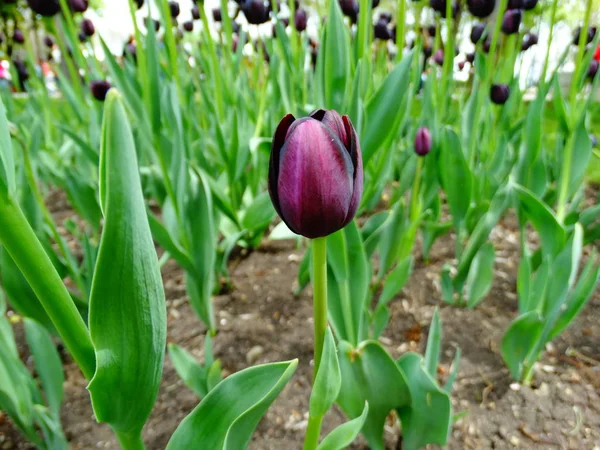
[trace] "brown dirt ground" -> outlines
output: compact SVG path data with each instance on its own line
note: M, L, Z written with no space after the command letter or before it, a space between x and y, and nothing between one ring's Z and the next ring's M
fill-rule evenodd
M492 237L497 251L496 275L493 287L487 299L473 311L442 305L438 276L444 262L453 259L453 236L443 237L435 244L430 262L426 264L418 257L411 280L392 305L392 320L381 341L395 357L409 350L424 351L428 325L436 304L441 306L444 338L441 374L447 373L456 347L462 350L459 374L453 394L455 411L466 413L455 425L447 448L454 450L473 449L600 449L600 296L598 292L575 323L547 349L531 388L513 384L500 356L499 345L503 332L516 314L516 276L519 247L513 224L508 220L494 230ZM232 291L214 299L220 330L213 347L227 374L255 364L299 358L300 362L295 375L261 422L250 446L251 450L294 450L302 447L310 389L312 346L312 309L310 288L296 297L292 293L302 252L293 241L266 242L258 250L231 263ZM62 421L72 449L118 449L109 427L95 423L83 376L67 357L64 407ZM165 364L163 381L154 411L144 431L144 438L150 450L164 449L173 430L198 402L193 393L181 382L167 357ZM168 310L168 340L183 346L202 360L205 330L187 302L181 271L170 261L163 270ZM0 450L31 448L23 441L7 419L0 416ZM391 420L384 433L389 449L396 449L400 429ZM325 418L324 433L344 421L344 415L335 408ZM367 449L362 437L351 449ZM24 341L17 328L17 335L21 345Z

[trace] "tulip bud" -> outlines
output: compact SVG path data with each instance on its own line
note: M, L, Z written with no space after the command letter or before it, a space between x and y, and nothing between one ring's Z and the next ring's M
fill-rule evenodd
M110 90L111 86L109 82L104 80L94 80L90 82L90 89L95 99L99 101L104 101L109 90Z
M496 0L467 0L467 6L472 15L479 18L484 18L490 16L494 10L496 4Z
M585 44L589 44L594 40L597 29L596 27L589 27L588 29L587 38ZM579 45L580 38L582 30L582 28L578 27L575 32L574 35L573 44L577 46Z
M415 138L414 149L416 154L422 157L427 155L431 151L432 143L432 138L429 130L425 127L420 127L417 131Z
M60 5L59 0L27 0L27 3L34 13L47 17L55 16L60 10Z
M507 101L509 97L510 93L510 89L508 85L502 84L492 84L490 92L490 97L493 103L500 105L504 105Z
M194 28L194 22L192 21L187 21L183 23L183 29L187 32L192 32Z
M439 65L442 66L444 62L444 52L442 49L438 49L440 50L437 50L433 57L434 62Z
M596 60L593 59L591 62L587 72L587 77L591 79L595 79L594 78L598 72L599 67L600 63Z
M138 9L141 9L144 4L144 0L135 0L135 2L137 6Z
M484 53L488 54L491 48L491 39L488 35L484 40L482 45L482 49Z
M507 6L507 10L522 9L523 7L523 0L509 0Z
M466 63L465 61L461 61L458 63L458 67L459 71L462 71L464 68Z
M343 14L350 18L353 23L357 20L359 9L359 5L357 0L339 0L340 7Z
M69 3L70 8L73 12L78 13L82 13L88 10L89 4L87 0L70 0Z
M176 18L180 15L180 6L178 2L174 1L169 1L169 6L171 17L175 19Z
M428 59L433 54L433 50L431 46L429 45L425 45L423 48L423 52L425 59Z
M524 37L524 40L522 44L522 50L525 51L527 50L538 43L538 38L537 34L533 33L529 32L531 33L527 33Z
M523 8L526 10L534 10L538 3L538 0L524 0L523 3Z
M325 237L345 227L354 218L362 196L363 186L363 167L358 138L348 116L341 117L336 111L317 110L308 117L297 120L290 114L284 117L276 130L272 146L269 173L269 191L274 207L282 219L293 232L309 238Z
M49 36L45 36L44 39L44 43L48 48L52 48L54 47L54 43L53 39Z
M473 64L475 60L475 53L467 53L466 56L466 60L471 64Z
M380 4L380 0L372 0L372 8L376 8Z
M25 38L23 32L19 29L15 29L13 35L13 41L18 44L24 44L25 40Z
M215 8L212 10L213 20L216 22L220 22L222 21L222 17L221 10L220 8Z
M268 22L270 18L271 7L262 0L243 0L241 8L249 24L257 25Z
M374 26L374 34L375 38L386 41L391 39L391 33L386 22L381 20L379 20Z
M391 23L392 19L392 17L391 13L387 12L381 12L379 15L379 21L382 21L386 23L387 24Z
M86 35L84 36L90 37L94 35L95 33L95 27L93 23L90 19L84 19L82 22L81 27L81 31Z
M475 45L480 41L483 36L485 32L485 25L480 23L475 23L477 24L474 24L471 30L470 37L471 42Z
M426 27L426 31L428 35L432 38L433 38L436 36L437 32L437 28L435 24L431 24L427 26Z
M297 9L295 14L294 21L297 31L302 32L307 29L307 23L308 19L307 12L303 9Z
M194 5L191 10L191 13L193 20L200 20L200 14L198 6Z
M447 6L447 0L430 0L430 7L436 11L440 13L443 18L446 18ZM458 3L456 1L452 0L452 14L454 18L458 15L459 7Z
M505 12L502 23L502 29L503 33L508 34L513 34L518 32L521 23L522 15L521 10L509 10Z

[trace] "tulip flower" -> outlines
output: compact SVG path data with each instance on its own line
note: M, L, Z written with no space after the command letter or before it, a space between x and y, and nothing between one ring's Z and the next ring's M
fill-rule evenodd
M18 44L22 44L25 42L25 38L23 33L20 29L16 29L13 34L13 41Z
M391 32L388 28L388 24L384 21L383 20L379 20L374 26L374 37L378 39L386 41L391 39Z
M597 27L591 27L588 29L587 38L585 44L590 44L594 39L597 31ZM573 44L574 45L578 46L579 44L582 28L578 27L574 33Z
M54 40L49 36L45 36L44 38L44 42L45 46L49 48L53 48L54 46Z
M200 14L198 6L194 5L191 11L192 16L193 20L200 20Z
M422 157L427 155L431 151L432 143L432 138L429 130L425 127L420 127L417 131L415 138L414 147L415 152L417 155Z
M59 0L27 0L28 5L35 13L46 17L50 17L56 15L60 10L60 5Z
M221 22L222 20L222 16L221 9L219 8L215 8L212 10L212 14L214 22Z
M111 87L111 85L108 81L102 80L94 80L90 82L90 89L95 99L99 101L105 101L107 94Z
M467 61L461 61L458 63L458 67L459 71L462 71L464 69L466 62Z
M434 62L439 65L442 66L444 62L444 53L443 49L438 49L440 50L437 50L433 57Z
M25 62L19 59L16 59L12 62L15 68L18 76L19 85L21 90L25 90L25 83L29 78L29 71L27 66Z
M187 21L183 23L183 29L187 32L192 32L194 28L194 22L192 21Z
M327 236L343 228L354 218L362 196L363 186L363 170L358 138L348 116L341 116L335 111L317 110L308 117L297 120L290 113L283 118L276 130L272 147L269 172L269 190L273 204L280 217L293 232L313 239Z
M381 12L379 15L379 21L382 21L386 23L387 24L391 23L392 19L392 17L391 13L387 12Z
M436 11L440 13L443 18L446 18L447 6L447 0L430 0L430 7ZM452 3L452 14L454 18L458 15L459 7L458 3L453 0Z
M180 15L180 6L178 2L174 1L170 1L169 4L170 13L172 18L175 19Z
M298 9L295 14L294 21L296 29L300 32L304 31L307 27L307 23L308 17L306 11L303 9Z
M587 72L587 77L591 79L595 77L598 72L598 71L600 64L597 60L593 59L591 62Z
M86 12L89 6L89 2L86 0L70 0L69 2L69 6L72 11L76 13L81 13Z
M258 25L268 22L270 19L270 13L271 11L270 4L266 4L263 0L243 0L241 8L249 24Z
M138 9L141 9L144 4L144 0L135 0L135 2L137 6Z
M538 43L538 35L534 33L528 33L524 36L524 40L522 44L522 51L526 51L527 50Z
M507 101L509 97L510 93L510 89L508 85L504 84L492 84L490 91L490 97L493 103L500 105L504 105Z
M380 4L380 0L372 0L372 8L376 8Z
M480 18L484 18L490 16L494 10L496 5L496 0L467 0L467 6L471 14L476 17Z
M340 7L343 14L350 18L353 23L357 21L359 9L359 5L357 0L339 0Z
M526 10L534 10L538 3L538 0L524 0L523 3L523 8Z
M522 15L521 11L517 9L509 10L505 12L502 23L502 29L503 33L508 34L508 35L517 33L519 29L521 23Z
M509 0L507 6L507 10L523 9L523 0Z
M475 60L475 53L467 53L466 56L466 60L471 64L473 64Z
M84 36L90 37L94 35L95 33L95 27L93 23L90 19L85 19L82 21L81 28L82 32L86 35Z
M476 45L482 38L484 33L485 33L485 25L480 23L475 23L477 24L474 24L471 30L470 37L471 42Z

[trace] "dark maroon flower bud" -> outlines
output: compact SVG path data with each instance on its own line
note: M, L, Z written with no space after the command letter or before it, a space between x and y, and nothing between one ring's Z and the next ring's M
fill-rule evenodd
M25 83L29 78L29 71L26 63L19 59L13 60L13 64L16 70L20 89L24 91L25 89Z
M183 29L187 32L192 32L194 29L194 22L192 21L187 21L183 23Z
M23 32L19 29L15 29L13 35L13 41L18 44L24 44L25 40L25 38Z
M144 4L144 0L135 0L135 2L137 6L138 9L141 9Z
M335 111L317 110L308 117L297 120L290 114L284 117L277 128L273 140L269 171L269 190L274 207L282 219L293 232L309 238L325 237L345 227L354 218L362 196L363 186L363 172L362 157L356 132L348 116L341 116Z
M507 10L522 9L523 7L523 0L509 0L507 6Z
M489 36L484 39L482 46L482 50L487 54L489 53L491 46L491 39Z
M69 3L70 8L73 12L77 13L81 13L86 12L89 6L89 2L86 0L70 0Z
M493 103L500 105L504 105L508 99L510 94L510 89L508 85L502 84L492 84L490 91L490 97Z
M523 8L526 10L534 10L538 3L538 0L523 0Z
M198 6L194 5L191 10L191 12L193 20L200 20L200 14Z
M81 43L85 43L86 42L88 38L84 32L82 31L81 30L78 34L78 38Z
M524 39L522 45L522 51L526 51L527 50L538 43L538 35L534 33L530 32L530 33L525 34Z
M382 40L390 40L391 38L391 33L386 22L381 20L379 20L374 26L374 34L375 38Z
M459 71L462 71L464 68L466 63L465 61L461 61L458 63L458 67Z
M102 80L94 80L90 82L90 89L93 96L97 100L103 102L106 98L106 96L112 85L108 81Z
M440 50L437 50L433 57L433 61L437 64L441 66L443 65L444 61L444 53L443 49L438 49Z
M213 20L216 22L220 22L222 21L222 17L221 10L220 8L215 8L212 10Z
M437 32L437 28L435 24L431 24L426 27L426 31L429 36L433 38L436 36Z
M380 4L380 0L372 0L372 8L376 8Z
M180 14L180 6L178 2L174 1L169 1L169 5L170 13L172 18L177 18Z
M90 19L84 19L81 24L81 31L88 37L92 37L95 33L95 27L93 23Z
M249 24L257 25L268 22L270 18L270 13L271 9L270 4L266 3L262 0L243 0L241 8Z
M587 36L586 45L591 43L594 40L597 29L596 27L589 27L588 30ZM578 27L575 32L574 35L573 44L578 46L579 44L582 28Z
M392 14L388 12L381 12L379 15L379 21L383 21L387 24L391 23L392 19Z
M359 9L359 5L357 0L339 0L340 7L344 15L350 18L353 23L357 20Z
M509 10L505 12L502 23L502 29L503 33L508 34L513 34L518 32L521 23L522 15L521 10Z
M425 127L420 127L417 131L415 138L414 148L415 152L418 156L425 156L431 151L432 143L432 138L429 130Z
M495 8L496 0L467 0L467 6L469 10L473 16L481 18L485 18L491 15Z
M476 45L482 38L485 32L486 28L484 24L480 23L475 23L477 24L474 24L471 30L470 37L471 42Z
M49 48L53 48L54 46L54 40L49 36L45 36L44 38L44 42L45 46Z
M594 78L598 72L600 62L596 60L592 60L588 69L587 73L587 77L591 79L595 79Z
M430 0L430 4L431 8L440 13L443 18L446 18L447 6L447 0ZM452 0L452 14L455 19L458 14L459 10L459 6L456 1Z
M423 52L425 59L427 59L432 56L433 51L432 47L428 45L425 45L423 48Z
M50 17L56 15L60 10L60 5L59 0L27 0L28 5L35 13L46 17Z
M308 17L307 13L304 9L300 8L301 9L297 9L295 15L294 19L296 29L300 32L306 30L307 26Z
M467 53L466 56L466 61L467 61L471 64L473 64L475 60L475 54L474 52L472 53Z

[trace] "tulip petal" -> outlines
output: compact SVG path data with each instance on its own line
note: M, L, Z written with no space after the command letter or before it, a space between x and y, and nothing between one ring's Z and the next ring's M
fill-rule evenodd
M271 199L275 209L281 217L281 213L279 205L278 191L277 189L279 172L280 158L280 154L281 150L284 145L286 137L290 128L295 121L295 117L291 114L287 114L280 122L277 128L273 139L270 160L269 171L268 188Z
M338 136L348 151L350 144L349 139L342 118L338 112L334 110L317 110L310 116L315 118L323 123L331 129L334 135Z
M281 216L291 230L310 238L323 237L336 231L344 226L352 199L355 171L349 152L328 126L312 118L305 118L296 122L294 128L289 133L285 144L280 153L279 174L277 185L279 204Z
M349 150L354 170L353 191L348 212L344 226L348 224L354 217L360 204L362 198L364 181L362 155L360 149L359 141L354 128L348 116L343 116L342 119L346 135L349 136Z

